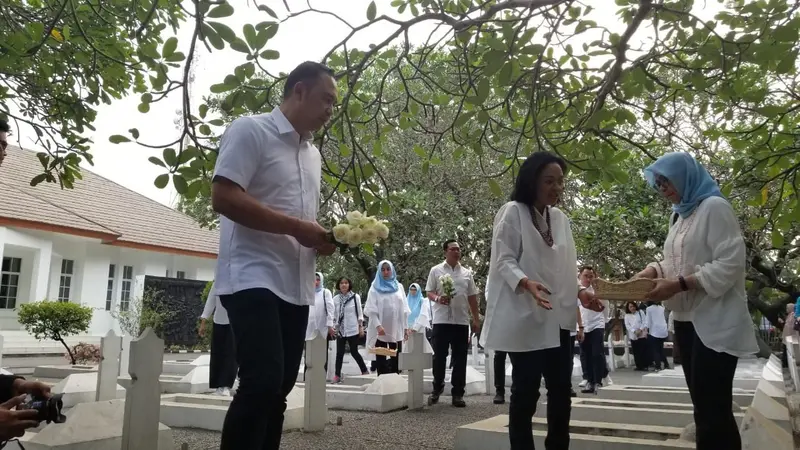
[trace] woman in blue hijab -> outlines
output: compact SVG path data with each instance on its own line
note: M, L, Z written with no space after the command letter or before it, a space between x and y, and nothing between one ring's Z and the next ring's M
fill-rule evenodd
M748 312L745 288L745 246L737 216L706 169L689 153L670 153L661 157L643 171L647 182L673 205L669 232L664 245L662 261L652 263L637 276L656 280L655 288L647 295L649 300L662 303L674 314L674 335L681 352L682 367L692 399L697 430L696 449L720 449L741 450L741 440L732 409L733 380L738 358L751 355L758 350L750 316Z
M367 327L367 348L374 351L378 347L386 348L400 352L402 343L407 337L409 309L403 287L398 281L393 264L387 260L379 262L376 274L368 294L364 312L369 319ZM387 361L386 356L378 354L376 358L378 374L399 373L398 360L396 354Z

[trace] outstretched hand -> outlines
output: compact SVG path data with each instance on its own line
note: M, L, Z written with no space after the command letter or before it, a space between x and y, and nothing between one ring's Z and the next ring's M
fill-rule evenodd
M584 308L586 308L596 312L602 312L605 308L596 295L592 292L587 289L579 291L579 299Z
M550 295L551 291L541 283L531 280L527 280L524 287L534 298L538 306L548 310L552 310L552 305L548 299L543 295Z

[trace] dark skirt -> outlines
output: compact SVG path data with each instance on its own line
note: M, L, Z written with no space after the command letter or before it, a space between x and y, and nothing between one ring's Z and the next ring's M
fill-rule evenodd
M230 325L225 325L213 323L213 330L211 348L209 388L214 389L223 387L232 388L238 372L233 334Z

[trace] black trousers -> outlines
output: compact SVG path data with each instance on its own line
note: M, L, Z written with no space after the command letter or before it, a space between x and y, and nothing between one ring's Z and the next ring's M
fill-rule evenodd
M545 445L546 450L567 450L569 446L569 427L571 407L570 376L567 372L568 363L565 359L569 353L566 348L570 341L569 331L560 329L560 347L521 353L508 353L513 364L511 395L509 410L509 437L511 450L534 450L532 422L540 395L541 378L544 377L547 389L547 423L548 429Z
M376 355L375 358L378 376L385 374L396 373L400 373L398 360L398 356L388 357L381 355ZM402 351L402 342L395 342L389 343L378 340L375 345L375 347L381 347L396 350L398 354Z
M732 411L732 397L733 381L738 358L729 354L717 352L706 347L697 335L691 322L674 321L675 335L682 353L682 366L694 408L694 419L696 426L696 450L722 449L729 450L740 450L742 445L738 427Z
M238 370L235 351L234 338L230 325L213 323L210 364L209 387L212 389L223 387L232 388L235 381Z
M654 364L657 369L661 369L663 364L663 367L669 367L669 364L664 352L664 346L665 338L659 338L649 335L647 339L650 350L651 360Z
M495 376L494 382L496 394L501 395L505 395L505 391L506 365L505 367L507 353L502 351L495 351L493 362L494 378Z
M630 341L631 348L631 352L633 353L634 362L636 369L643 370L647 369L649 365L649 358L647 357L648 349L648 344L646 338L640 338L635 340Z
M583 367L586 373L587 381L591 384L597 384L601 383L605 375L606 369L606 363L604 353L604 328L598 328L584 334L584 340L580 343Z
M443 393L445 382L446 363L448 351L452 349L451 360L452 364L451 383L451 395L455 397L462 397L465 391L469 333L469 325L441 324L433 324L433 349L434 353L432 370L434 379L433 384L433 392L439 394Z
M336 341L336 349L335 374L337 377L341 377L341 372L346 344L348 345L350 354L358 365L362 373L368 372L368 369L361 355L358 351L359 334L347 337L338 337Z
M572 375L574 367L574 352L575 344L577 339L577 335L570 335L569 337L568 348L563 349L568 353L568 359L567 364L570 382L570 389L572 389Z
M267 289L249 289L220 297L228 313L236 347L236 360L239 366L239 387L229 407L223 426L220 450L279 450L287 396L295 385L304 347L309 307L289 304Z

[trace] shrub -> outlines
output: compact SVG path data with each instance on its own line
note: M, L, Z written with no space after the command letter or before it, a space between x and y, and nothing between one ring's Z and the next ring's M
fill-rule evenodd
M112 313L112 317L118 320L122 332L132 337L138 337L148 327L152 328L156 335L163 338L163 327L164 323L173 313L159 306L158 298L162 293L154 289L146 289L142 297L131 300L128 310L124 311L117 310Z
M72 354L74 357L74 361L79 364L99 364L101 357L101 346L82 342L75 345L72 349ZM64 357L71 360L69 353L65 353Z
M69 302L53 302L45 300L41 302L28 303L20 305L18 309L18 320L25 330L39 340L48 339L59 341L65 348L72 364L76 364L76 359L72 350L66 343L64 339L69 336L87 332L92 318L92 308Z

